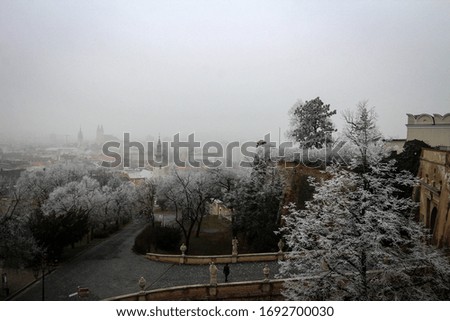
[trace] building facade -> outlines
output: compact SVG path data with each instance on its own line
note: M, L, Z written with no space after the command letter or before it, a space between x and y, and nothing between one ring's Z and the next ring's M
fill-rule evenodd
M430 146L448 150L450 143L450 112L444 115L436 114L431 115L429 114L421 114L417 115L407 114L408 118L407 129L407 141L414 140L414 139L423 141Z
M450 151L437 150L431 149L422 149L420 166L418 175L420 179L420 211L419 213L420 219L429 229L432 236L432 242L439 247L445 247L450 248Z

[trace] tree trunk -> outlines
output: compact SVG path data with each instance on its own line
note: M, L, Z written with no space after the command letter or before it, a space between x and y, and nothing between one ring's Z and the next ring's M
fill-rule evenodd
M362 249L360 262L361 266L361 270L360 274L361 280L361 300L366 301L368 300L368 291L367 272L367 262L366 251Z
M197 228L195 237L196 236L198 238L200 233L201 227L202 222L205 214L203 212L200 216L200 217L197 223Z

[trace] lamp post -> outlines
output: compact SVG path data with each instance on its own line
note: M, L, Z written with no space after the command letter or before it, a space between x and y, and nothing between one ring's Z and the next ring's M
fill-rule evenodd
M47 264L47 259L46 254L43 254L40 261L40 264L36 265L33 269L33 274L36 280L39 278L39 274L41 271L42 275L41 277L42 281L42 285L41 289L42 297L42 301L45 301L45 272Z

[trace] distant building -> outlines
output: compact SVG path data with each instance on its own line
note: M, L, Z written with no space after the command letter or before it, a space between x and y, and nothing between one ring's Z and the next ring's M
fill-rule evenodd
M77 136L77 145L79 148L83 146L83 136L81 128L81 125Z
M403 147L406 141L418 140L426 143L432 147L443 150L450 150L450 112L444 115L436 114L431 115L429 114L421 114L417 115L407 114L408 118L406 126L407 128L407 135L406 139L386 139L384 142L388 150L400 153L403 151Z
M104 131L103 125L99 125L97 128L96 133L96 143L98 146L102 146L105 142L109 141L113 141L117 142L121 141L116 137L114 136L109 134L105 134Z
M430 146L442 149L450 150L450 112L444 115L436 114L431 115L429 114L423 114L417 115L407 114L408 118L407 129L407 139L408 141L416 139L424 142L430 145Z
M209 206L209 214L212 215L216 215L222 217L231 221L232 213L230 209L224 205L224 204L221 200L215 199Z
M430 230L433 243L440 247L446 247L450 248L450 151L446 151L429 149L422 149L420 166L418 175L421 181L420 188L420 207L419 218Z
M24 168L16 169L6 169L0 168L0 177L1 179L6 181L10 181L14 183L20 178L22 172L26 170Z
M395 152L398 154L402 152L405 144L406 143L406 139L387 139L389 140L384 140L384 144L387 150L390 151Z
M103 125L98 125L96 132L96 141L97 145L99 145L103 144L104 140L104 132Z
M161 163L162 159L162 146L161 142L160 137L158 137L157 148L156 147L156 152L155 156L156 162Z
M153 172L145 169L141 169L143 170L128 170L124 171L124 173L130 181L136 185L140 185L141 184L147 179L149 179L153 177Z

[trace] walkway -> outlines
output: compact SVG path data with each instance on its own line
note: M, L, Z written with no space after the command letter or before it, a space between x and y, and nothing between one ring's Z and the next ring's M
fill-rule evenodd
M115 296L138 291L138 280L142 275L147 281L146 289L153 289L192 284L203 284L209 282L208 266L178 265L151 261L140 255L135 254L132 250L135 237L144 226L138 222L134 222L126 226L123 230L83 253L71 261L65 263L45 278L45 300L75 300L77 297L69 298L69 294L76 292L78 286L90 288L90 300L99 300ZM263 279L262 268L265 263L242 263L230 265L231 271L229 278L229 282ZM39 281L13 299L26 301L41 300L42 283ZM272 275L278 271L277 261L269 263ZM223 273L219 274L219 282L223 282Z

